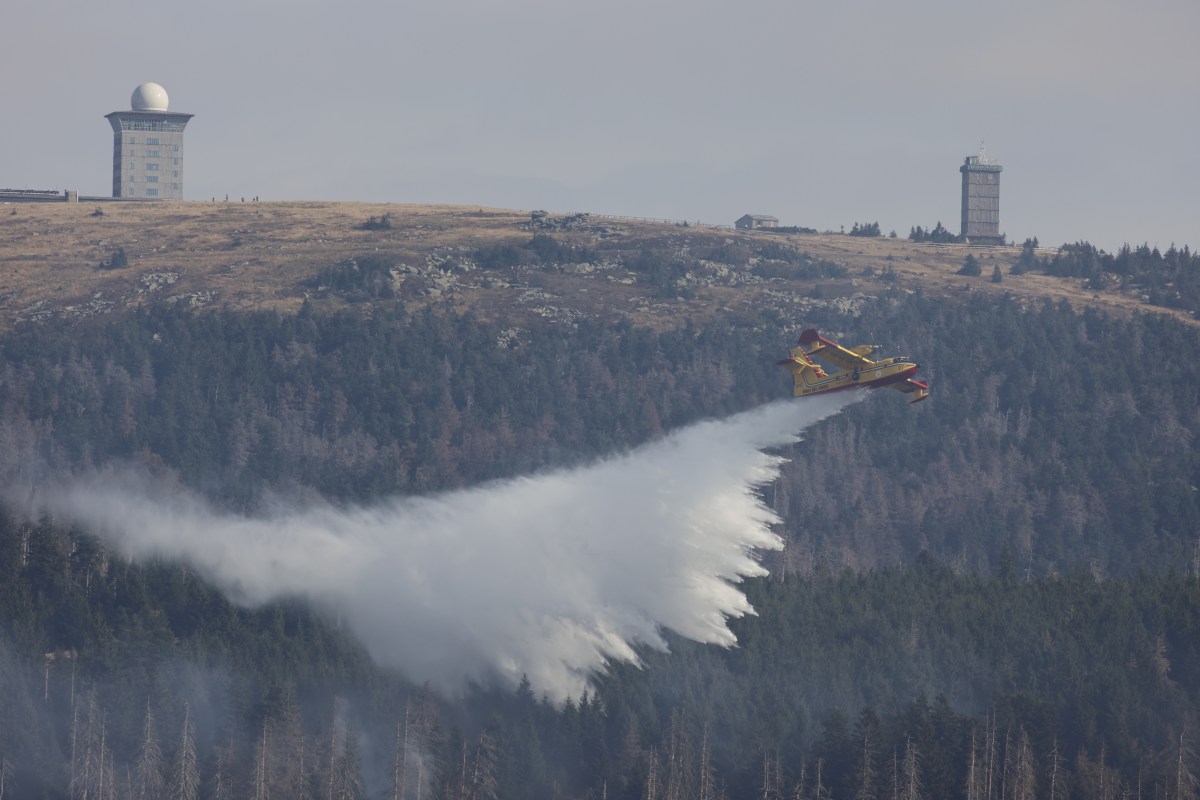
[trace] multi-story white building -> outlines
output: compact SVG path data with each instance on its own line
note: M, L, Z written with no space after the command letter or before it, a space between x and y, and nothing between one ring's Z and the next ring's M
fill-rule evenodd
M138 86L131 96L131 110L113 112L106 115L114 131L113 152L113 198L183 199L184 128L194 115L168 111L168 94L158 83L147 82Z

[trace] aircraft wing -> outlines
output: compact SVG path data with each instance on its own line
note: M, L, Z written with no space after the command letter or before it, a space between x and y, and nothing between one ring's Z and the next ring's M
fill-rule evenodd
M915 403L925 399L929 396L928 384L909 378L903 381L886 385L890 388L907 393L917 393L916 397L909 402Z
M816 355L846 370L853 370L869 366L875 363L864 355L857 353L819 335L815 329L807 329L800 336L799 343L809 354Z

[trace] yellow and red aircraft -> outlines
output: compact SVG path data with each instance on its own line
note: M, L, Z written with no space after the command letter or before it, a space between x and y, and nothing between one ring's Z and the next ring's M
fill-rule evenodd
M868 358L879 346L864 345L848 349L819 335L815 329L806 329L800 336L798 346L789 350L789 357L776 362L791 371L794 382L794 396L799 397L828 392L865 387L876 388L885 387L908 393L916 393L913 404L929 397L928 384L912 379L920 366L907 357L891 357L876 361ZM830 375L815 361L814 356L841 369Z

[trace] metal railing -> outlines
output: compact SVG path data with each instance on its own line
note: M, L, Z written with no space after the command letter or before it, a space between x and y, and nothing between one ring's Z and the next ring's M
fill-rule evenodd
M667 224L678 226L717 228L726 229L731 229L735 226L724 224L707 223L699 221L662 218L655 218L621 215L603 214L587 212L576 212L576 215L585 215L595 218L618 221L635 222L645 222Z

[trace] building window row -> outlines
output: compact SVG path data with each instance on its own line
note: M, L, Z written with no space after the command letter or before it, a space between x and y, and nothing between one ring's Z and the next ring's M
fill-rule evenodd
M132 120L126 119L121 121L123 130L150 131L160 131L167 130L166 125L169 124L158 120Z
M187 123L183 122L156 120L126 119L120 119L121 131L144 131L167 132L183 132Z
M142 153L142 158L159 158L161 151L155 150L147 150ZM129 157L137 157L139 153L134 149L129 149L126 155ZM174 165L179 165L181 159L177 158L172 159Z

